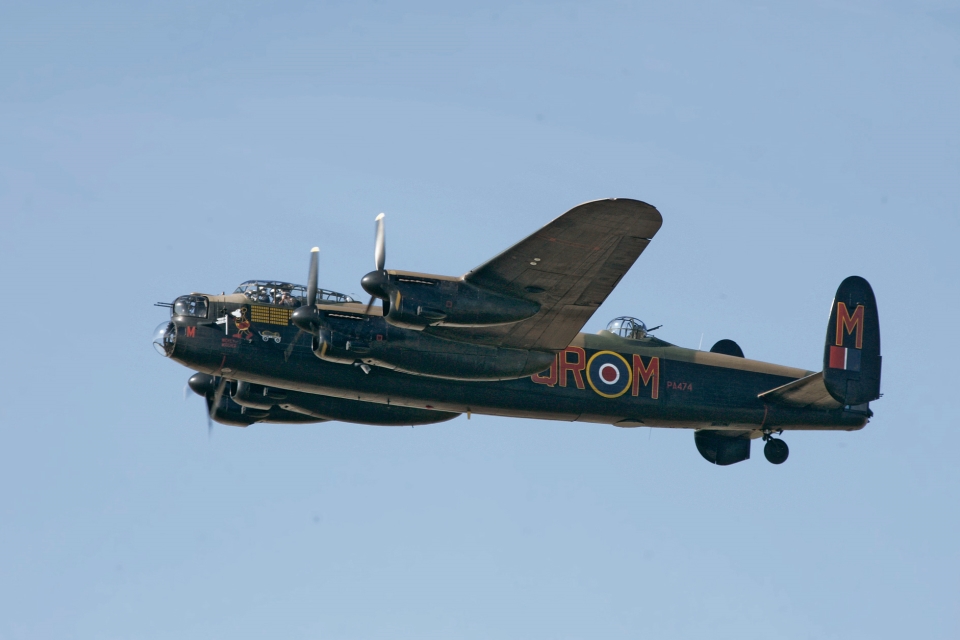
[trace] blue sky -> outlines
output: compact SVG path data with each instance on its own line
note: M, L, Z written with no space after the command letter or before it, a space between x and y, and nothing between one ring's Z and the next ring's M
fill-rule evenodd
M0 405L0 638L590 638L680 637L952 638L960 634L958 421L955 412L960 216L960 14L955 3L482 3L92 3L0 4L0 265L10 291L0 319L3 401ZM817 370L830 299L845 275L863 275L877 291L883 337L884 393L872 422L860 433L790 433L791 460L777 468L756 457L727 469L710 466L697 455L691 433L475 416L413 430L340 425L217 427L209 440L199 397L182 398L188 371L155 355L148 340L165 313L151 304L190 291L220 292L252 277L305 280L310 246L321 246L321 286L360 295L359 278L373 267L373 217L387 212L388 267L457 275L466 272L579 202L609 196L644 199L661 209L665 224L649 248L585 329L594 332L617 314L641 316L665 339L690 348L731 337L753 358Z

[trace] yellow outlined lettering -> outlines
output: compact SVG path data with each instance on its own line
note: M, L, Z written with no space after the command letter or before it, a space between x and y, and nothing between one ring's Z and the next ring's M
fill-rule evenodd
M660 370L658 357L651 357L648 365L644 366L641 356L633 354L633 371L632 396L638 396L640 383L642 382L644 386L651 385L651 399L658 399L659 393L659 386Z
M837 309L836 346L843 346L843 339L846 334L852 334L856 329L856 349L862 349L863 330L864 320L864 306L859 304L851 317L845 303L838 300Z
M567 373L572 372L574 377L574 381L578 389L585 389L585 386L582 373L586 365L585 350L580 347L568 347L559 353L559 384L562 388L567 386ZM576 362L570 362L567 356L571 353L576 354L577 358Z

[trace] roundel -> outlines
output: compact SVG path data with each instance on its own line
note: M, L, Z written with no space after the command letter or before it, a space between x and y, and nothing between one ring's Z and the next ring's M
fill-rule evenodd
M631 386L633 372L626 359L619 354L609 351L600 351L592 355L586 366L587 378L591 388L599 395L606 398L616 398L625 393Z

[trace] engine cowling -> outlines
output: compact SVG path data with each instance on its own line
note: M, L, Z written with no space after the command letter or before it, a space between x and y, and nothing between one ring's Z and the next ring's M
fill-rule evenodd
M211 415L212 419L221 424L244 427L257 423L296 424L307 424L323 422L327 419L291 411L278 407L274 407L268 410L251 409L238 404L230 396L224 395L217 409ZM208 410L212 402L213 398L207 398Z
M392 327L377 334L372 333L375 329L356 323L350 333L326 327L313 336L312 348L316 356L327 361L349 364L364 363L412 374L458 380L487 381L514 379L538 373L548 368L555 361L554 353L528 350L511 349L451 341L417 331Z
M205 399L208 413L213 420L221 424L244 427L261 422L287 424L305 424L323 422L325 418L307 415L285 409L274 404L268 406L258 405L252 402L241 404L248 394L254 396L252 386L242 382L230 381L215 408L216 391L221 379L204 373L196 373L189 379L188 384L193 391Z
M549 367L555 356L552 352L505 348L446 339L435 335L421 327L414 329L395 325L386 318L343 308L317 308L301 307L292 314L291 321L302 331L312 335L312 349L315 355L324 360L337 363L374 365L413 374L459 380L490 381L516 379L537 373Z
M459 413L414 408L394 405L366 402L309 394L297 394L297 396L281 403L280 407L289 411L330 420L352 423L379 426L411 426L431 424L447 421L459 416Z
M248 408L268 411L272 408L278 405L279 402L286 399L287 393L284 391L242 381L235 381L231 383L231 397L240 405Z
M383 426L408 426L438 423L457 417L458 413L447 412L359 401L286 390L241 381L230 384L230 401L246 410L239 416L230 414L234 419L241 420L263 415L262 421L270 422L269 416L281 412L301 417L305 421L325 421L329 420Z
M429 326L474 327L515 323L531 317L539 312L540 305L532 301L496 293L475 286L463 280L393 271L375 271L365 275L360 284L368 292L384 301L385 316L389 324L418 331Z

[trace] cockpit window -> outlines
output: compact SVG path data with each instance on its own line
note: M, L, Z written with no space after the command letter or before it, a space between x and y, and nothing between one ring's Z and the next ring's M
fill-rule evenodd
M618 317L608 323L606 330L621 337L631 339L642 339L647 337L648 330L645 324L637 318L627 317Z
M207 318L208 300L205 296L187 295L189 296L182 296L176 299L173 306L173 315L203 318Z
M243 282L233 293L242 293L254 303L279 305L289 307L298 307L306 303L306 286L274 281L253 281ZM356 302L353 298L344 294L327 290L318 289L317 297L319 302Z

